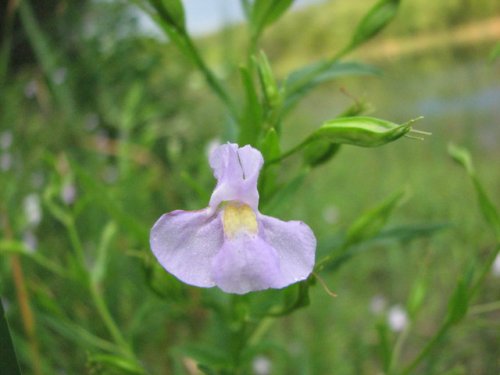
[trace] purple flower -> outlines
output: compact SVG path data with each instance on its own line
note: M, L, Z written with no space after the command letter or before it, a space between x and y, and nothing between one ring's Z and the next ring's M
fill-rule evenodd
M153 253L164 268L183 282L200 287L210 287L217 286L225 292L241 294L271 288L281 288L307 278L313 269L315 257L316 239L310 228L304 223L297 221L286 222L261 214L258 210L259 195L257 189L257 182L263 159L260 152L248 145L240 148L235 144L225 144L215 148L210 157L210 165L218 182L212 194L208 208L196 211L186 211L178 210L165 214L156 222L151 231L150 242Z

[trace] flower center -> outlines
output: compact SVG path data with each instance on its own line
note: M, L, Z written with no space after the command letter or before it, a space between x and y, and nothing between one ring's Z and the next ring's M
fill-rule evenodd
M258 226L256 216L252 208L245 204L230 202L225 206L223 214L223 225L225 234L229 238L233 238L240 234L256 234L258 230Z

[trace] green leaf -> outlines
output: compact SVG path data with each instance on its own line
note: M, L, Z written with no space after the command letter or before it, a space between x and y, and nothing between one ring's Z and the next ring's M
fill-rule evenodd
M357 26L350 43L346 50L349 51L357 47L361 44L371 39L390 23L396 14L401 0L380 0L370 9Z
M99 244L97 248L97 254L96 261L92 270L91 277L93 282L97 284L101 282L106 273L108 262L108 256L110 244L117 232L117 226L113 221L109 221L102 231L101 238Z
M110 367L120 371L120 374L145 374L146 372L133 361L122 356L107 354L90 354L88 360L92 363L97 363L106 365L106 367Z
M286 10L291 6L294 0L255 0L251 12L250 20L251 26L252 34L254 38L257 38L262 32L265 27L271 24L281 17Z
M45 314L40 314L40 319L53 330L70 341L82 348L92 350L101 350L109 352L117 352L119 349L114 344L95 335L87 330L83 327L67 319L60 316L56 318Z
M469 299L468 294L467 286L464 280L462 278L457 284L450 300L448 308L448 314L447 321L451 324L455 324L464 318L467 312L469 303L468 302Z
M58 110L63 112L67 117L72 117L75 112L75 106L74 93L68 85L67 80L59 84L55 84L53 78L57 71L61 67L67 65L60 54L60 50L49 39L41 27L37 18L34 13L29 1L22 1L18 3L20 20L25 32L38 61L46 77L47 82L51 88L51 92L58 103Z
M258 56L254 59L257 66L257 69L262 88L264 94L265 104L270 110L274 110L280 107L282 103L282 96L273 73L266 55L262 50Z
M180 0L149 0L150 3L157 12L161 19L163 20L170 26L179 32L184 33L185 31L185 16L182 1Z
M475 171L472 162L470 154L465 148L462 148L452 143L448 143L448 152L451 157L458 163L464 167L469 175L475 175Z
M283 186L283 188L279 189L279 192L275 192L269 201L263 204L263 211L271 215L276 212L286 203L292 200L293 196L301 186L306 176L309 172L309 168L304 168L290 181Z
M274 128L270 128L266 133L262 141L260 149L265 160L271 160L276 158L281 154L280 147L279 136Z
M107 211L110 216L120 225L127 229L130 234L134 235L137 240L143 243L146 243L149 236L149 230L145 225L140 222L133 216L124 211L103 187L94 178L89 175L80 167L76 163L72 163L72 168L75 172L83 186L86 194L87 194L92 198L96 205L100 206Z
M54 273L61 277L68 277L69 275L66 269L63 269L59 264L55 263L50 259L46 257L39 251L30 251L23 243L19 241L5 240L0 240L0 254L5 253L20 254L29 258L36 262L39 265L43 267L49 271Z
M428 287L427 282L425 278L421 277L414 283L409 295L407 303L407 310L411 320L414 320L417 314L420 310L423 305L424 300L427 293Z
M287 110L291 108L303 97L311 90L320 84L328 82L341 77L352 76L380 75L380 70L373 66L356 62L347 62L329 61L319 61L301 68L292 72L285 80L284 86L285 90L284 106Z
M479 180L474 176L473 182L482 215L493 231L495 235L497 242L500 242L500 217L498 211L489 198L484 188Z
M430 236L443 230L451 227L451 223L432 223L428 224L422 224L404 225L391 228L381 231L377 236L373 237L373 241L387 240L394 241L410 241L416 238Z
M245 103L244 112L241 120L241 124L239 131L238 140L240 144L248 144L255 145L261 129L262 119L262 109L254 82L251 73L247 67L240 67L240 74L245 93Z
M473 183L480 209L481 212L484 218L495 234L498 243L500 240L500 216L497 209L488 196L480 180L477 178L470 154L465 148L462 148L450 143L448 146L448 152L453 159L463 166L466 170Z
M379 322L376 326L378 337L378 345L377 347L383 366L383 368L387 374L391 363L392 355L392 345L390 339L390 334L388 326L385 322Z
M222 369L228 366L229 363L231 363L231 359L228 353L211 345L203 344L190 344L182 346L172 349L176 357L187 357L191 358L197 362L198 364L211 369Z
M186 301L185 286L177 279L172 275L168 273L154 260L153 262L146 267L147 284L156 295L164 299L175 301L180 303Z
M500 56L500 42L497 42L490 52L489 59L490 63L494 63Z
M353 245L346 246L346 241L337 235L329 238L320 240L318 246L318 254L322 254L333 253L322 260L318 264L328 263L326 270L331 271L336 270L346 263L355 256L377 247L373 246L381 242L386 243L386 242L403 241L408 242L423 237L427 237L451 226L448 224L435 224L411 226L402 226L380 231L379 234L360 243ZM316 267L319 269L322 267Z
M386 223L396 207L400 206L406 195L406 191L402 190L393 194L379 205L367 211L352 224L347 233L346 238L346 242L350 245L355 244L377 235Z
M0 361L2 368L2 373L6 374L17 375L21 375L16 354L11 336L10 331L5 313L3 307L1 300L0 302L0 336L1 340Z
M288 315L298 309L303 307L307 307L310 303L309 288L311 280L307 279L303 281L295 284L285 289L284 298L285 296L284 305L277 308L271 310L267 315L276 317Z

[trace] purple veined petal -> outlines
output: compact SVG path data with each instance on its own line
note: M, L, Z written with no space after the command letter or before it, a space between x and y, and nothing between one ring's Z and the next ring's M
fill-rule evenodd
M237 150L238 152L238 145L236 144L227 143L216 147L209 157L209 162L215 177L218 181L227 179L231 177L234 179L242 179L243 173L238 160Z
M238 201L246 204L256 210L258 206L259 196L257 189L257 182L260 169L263 163L263 159L261 153L250 146L245 146L240 148L235 144L224 144L215 149L210 158L210 164L218 181L210 200L209 205L213 213L222 201Z
M226 240L219 253L214 257L212 265L213 278L218 287L225 292L229 293L244 294L249 292L278 287L281 281L281 275L279 263L279 257L276 251L258 236L244 235L230 240Z
M222 224L220 214L211 215L208 209L196 211L184 211L178 210L162 215L152 228L150 236L150 243L152 251L162 266L169 272L185 283L200 287L211 287L215 285L211 271L212 259L221 248L224 240Z
M261 168L264 162L262 155L258 150L248 145L239 148L237 152L238 152L239 161L243 171L243 176L245 180L257 181L259 174Z
M298 221L291 221L285 222L272 217L259 214L258 219L261 226L261 235L266 242L275 249L279 257L281 276L278 284L274 288L282 288L293 283L306 279L311 273L313 269L315 261L316 239L311 229L305 223Z

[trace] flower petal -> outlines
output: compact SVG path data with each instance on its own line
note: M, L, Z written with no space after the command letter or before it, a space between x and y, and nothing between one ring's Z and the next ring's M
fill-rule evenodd
M271 246L275 249L279 257L279 261L281 274L279 282L275 288L281 288L296 282L307 278L313 270L315 259L316 239L311 229L305 223L298 221L291 221L285 222L272 217L259 214L258 219L261 225L262 238Z
M231 177L235 179L243 179L243 173L240 165L238 161L237 151L239 146L236 144L227 143L219 146L214 149L209 158L209 162L212 169L217 180L222 180Z
M259 173L264 161L261 153L256 149L248 145L239 148L237 152L238 152L239 161L243 171L243 176L245 180L257 181Z
M219 288L228 293L233 293L242 294L254 291L277 287L281 280L278 255L275 250L259 237L246 235L230 240L226 240L219 253L214 257L212 265L213 279Z
M151 231L150 240L151 249L162 266L169 272L185 283L201 287L211 287L215 285L211 275L211 266L214 255L221 249L223 242L223 231L220 215L210 215L209 209L195 211L184 211L178 210L165 214L156 222Z
M259 197L257 189L257 181L263 162L262 154L257 150L248 145L240 148L235 144L224 144L215 149L212 153L210 159L210 164L218 181L209 203L210 207L214 212L222 201L237 201L244 203L257 210Z

